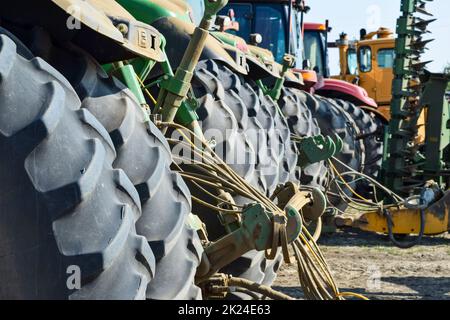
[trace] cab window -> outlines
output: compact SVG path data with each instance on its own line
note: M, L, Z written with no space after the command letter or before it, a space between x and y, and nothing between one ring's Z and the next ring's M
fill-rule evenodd
M394 67L395 55L395 51L392 49L382 49L378 51L377 56L377 63L380 68L391 69Z
M233 8L235 15L235 19L239 24L239 31L229 30L227 32L238 36L242 38L246 41L248 41L251 33L252 33L252 17L253 19L252 5L248 4L230 4L219 12L220 15L228 15L228 11ZM204 1L199 1L202 2Z
M282 12L279 7L267 5L257 5L255 11L255 32L261 34L263 37L263 41L260 46L264 48L268 48L274 55L276 61L281 62L286 51L286 41L284 25L285 23Z
M289 36L290 36L292 40L291 43L291 52L296 58L296 68L301 69L303 64L304 57L303 46L303 42L301 28L301 14L296 12L293 12L292 27L292 29Z
M366 46L365 47L361 47L359 50L359 59L360 71L364 73L370 72L372 69L372 51L370 47Z
M310 61L312 67L318 74L323 75L325 74L326 64L324 57L324 52L325 40L324 36L322 32L312 31L305 31L304 36L304 41L305 45L304 49L305 53L305 57Z
M357 75L358 71L358 65L357 58L357 54L355 49L349 49L347 53L347 57L348 67L347 73L351 75Z

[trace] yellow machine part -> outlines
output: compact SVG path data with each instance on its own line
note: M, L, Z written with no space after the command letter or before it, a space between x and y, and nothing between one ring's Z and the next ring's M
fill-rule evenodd
M352 42L352 47L358 52L359 48L368 47L371 49L371 71L363 72L358 64L358 75L350 74L348 68L347 54L349 49L349 43L348 38L342 38L338 44L340 60L340 66L341 70L340 75L333 77L338 79L353 83L357 77L359 80L359 85L365 89L370 97L376 101L379 106L390 105L391 98L393 75L393 68L386 68L378 65L378 53L383 50L394 50L395 46L395 40L396 39L385 36L375 39L368 38L364 40L356 41ZM385 32L383 28L380 32Z
M341 71L339 76L334 76L333 78L342 80L353 84L358 77L360 86L365 89L370 97L375 100L378 105L377 112L385 119L389 121L391 117L390 110L390 102L392 99L392 84L394 76L392 68L384 68L378 64L378 53L383 50L395 50L395 39L392 31L386 28L381 28L376 31L368 34L361 40L352 42L352 46L358 52L359 48L369 47L372 53L371 70L367 72L362 72L358 64L358 75L348 74L348 52L350 44L346 35L343 36L338 43ZM425 142L425 135L426 113L423 111L418 121L419 131L416 143L421 144Z
M427 116L426 108L424 108L417 122L419 128L418 129L418 134L416 138L416 144L421 144L425 143L426 133L426 126L425 128ZM391 118L390 109L390 105L386 105L382 106L379 106L375 111L370 108L367 108L368 110L379 114L388 122L389 122Z
M449 212L450 206L450 191L447 191L443 198L438 201L425 210L425 222L424 235L436 235L444 233L450 230ZM380 211L375 211L362 214L355 218L350 217L344 218L337 218L336 223L339 226L347 226L357 228L365 231L379 233L388 233L387 219ZM393 225L393 234L419 234L420 230L420 211L405 208L393 209L389 210L392 217Z
M384 68L378 64L378 56L381 51L386 50L394 50L395 46L395 39L376 39L374 40L367 40L358 42L357 48L370 47L372 51L372 59L371 63L372 67L369 72L365 72L359 71L359 85L365 89L370 97L376 101L378 105L389 105L392 98L392 84L394 77L393 68Z

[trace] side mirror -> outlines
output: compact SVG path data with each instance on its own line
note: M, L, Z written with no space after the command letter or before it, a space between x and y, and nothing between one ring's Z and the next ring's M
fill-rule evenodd
M249 43L252 45L257 46L261 43L263 39L261 34L257 33L252 33L254 34L250 34Z

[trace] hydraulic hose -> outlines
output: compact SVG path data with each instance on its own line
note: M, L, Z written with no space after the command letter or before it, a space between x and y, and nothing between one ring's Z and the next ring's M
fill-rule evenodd
M258 284L253 282L246 279L230 277L229 282L229 286L243 288L253 292L261 293L262 295L274 300L295 300L295 299L287 295L277 291L267 286Z
M388 209L384 209L384 216L385 214L387 220L388 234L390 239L393 244L399 248L404 249L409 249L419 244L423 237L425 229L425 211L424 209L420 209L420 230L419 234L416 238L415 240L409 242L399 241L396 239L394 234L393 233L393 221L390 213Z

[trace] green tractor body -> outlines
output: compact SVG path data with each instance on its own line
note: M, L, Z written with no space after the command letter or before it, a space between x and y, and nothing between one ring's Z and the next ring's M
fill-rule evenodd
M224 19L216 14L227 5L228 0L203 0L201 16L182 0L121 0L117 1L83 0L18 1L0 10L0 133L1 191L7 212L0 216L0 247L15 253L0 255L0 281L4 298L63 299L194 299L213 297L254 298L254 291L269 297L290 298L265 287L271 285L282 262L290 262L289 244L293 246L297 259L314 256L323 267L327 266L314 242L320 234L322 216L329 201L322 191L327 173L323 163L343 151L349 163L359 155L348 147L357 140L343 122L344 107L309 93L301 74L291 71L303 61L285 53L301 56L302 49L301 32L286 33L285 25L299 26L301 17L288 0L264 7L279 15L274 24L284 30L268 40L270 52L213 26ZM441 103L433 97L447 85L442 77L433 75L424 95L430 105ZM307 103L318 114L325 114L321 120L341 128L340 136L331 130L324 137L307 107ZM426 150L430 156L448 157L447 136L443 136ZM329 298L340 298L328 270L324 267L321 276L330 287ZM446 163L426 168L428 176L434 177L447 169ZM320 280L311 278L313 283L305 284L312 297L323 297L316 291ZM448 104L433 110L432 117L448 117ZM70 284L65 276L78 268L82 278ZM315 227L314 237L308 232L307 226ZM36 262L36 267L28 271L30 261ZM304 273L314 272L306 264ZM440 130L449 124L442 119ZM307 187L300 186L305 175ZM263 131L259 136L251 130Z
M171 170L170 148L166 145L175 141L163 137L168 127L189 129L201 142L201 152L207 152L215 145L206 139L199 125L196 110L200 106L191 88L199 61L218 61L241 77L249 75L244 53L232 44L212 36L209 32L214 17L227 1L204 1L205 11L198 27L193 24L189 10L183 1L99 1L54 1L25 3L34 10L35 16L20 11L21 2L1 12L1 24L14 32L1 31L0 53L4 53L5 46L18 47L27 60L38 54L61 72L63 76L42 61L33 64L54 74L53 79L65 87L71 102L79 105L69 110L96 131L103 137L104 143L91 139L98 149L101 144L110 151L96 154L96 167L74 167L81 175L80 181L54 194L46 190L43 199L49 201L48 208L85 210L85 206L73 206L56 197L65 196L81 201L87 201L97 193L84 186L99 177L92 173L99 168L97 163L105 160L114 172L110 182L116 185L121 199L129 198L133 204L118 205L119 199L107 204L121 211L121 215L112 215L111 220L121 216L125 221L119 229L120 234L113 239L109 238L107 249L94 254L100 258L89 263L89 254L76 256L83 270L83 290L56 292L43 277L40 290L28 290L37 297L82 298L92 297L171 299L201 297L197 284L207 282L213 275L250 252L260 258L275 260L270 268L278 269L281 255L277 250L282 245L284 258L288 260L287 245L298 239L303 227L302 208L316 218L324 211L324 202L320 190L301 192L296 184L289 187L289 196L279 200L279 209L268 196L251 187L220 160L213 161L209 179L219 179L228 186L222 189L220 183L206 193L216 198L206 207L210 216L215 215L224 222L223 228L230 232L210 242L204 224L191 213L191 195L181 176L188 174L181 169L179 173ZM122 284L114 287L103 274L112 273L110 266L125 260L125 254L116 259L119 251L110 246L119 247L131 254L130 263L134 263L141 273L131 272L111 277ZM81 249L75 250L76 241L54 226L55 256L63 254L71 261ZM244 188L242 192L256 203L234 207L233 188ZM38 258L52 266L65 267L64 263L43 259L45 247L35 249ZM274 73L255 59L261 77L272 77ZM105 232L99 231L89 235L107 240ZM111 211L98 211L99 219L108 218ZM7 256L1 263L3 268L13 268ZM52 119L47 113L42 113L44 126ZM155 100L149 91L157 87L158 96ZM284 185L276 185L278 194L284 193ZM195 172L187 175L195 182ZM322 197L316 204L313 200L318 195ZM175 281L174 271L182 278ZM9 62L1 57L1 66ZM131 281L137 274L141 281ZM265 250L271 250L270 254L260 255ZM193 282L197 266L200 271ZM64 161L61 165L69 165L71 161ZM91 242L84 248L89 252ZM225 179L230 179L235 183L226 183ZM10 101L5 98L0 106ZM315 158L309 154L308 162ZM125 268L115 267L118 272Z

